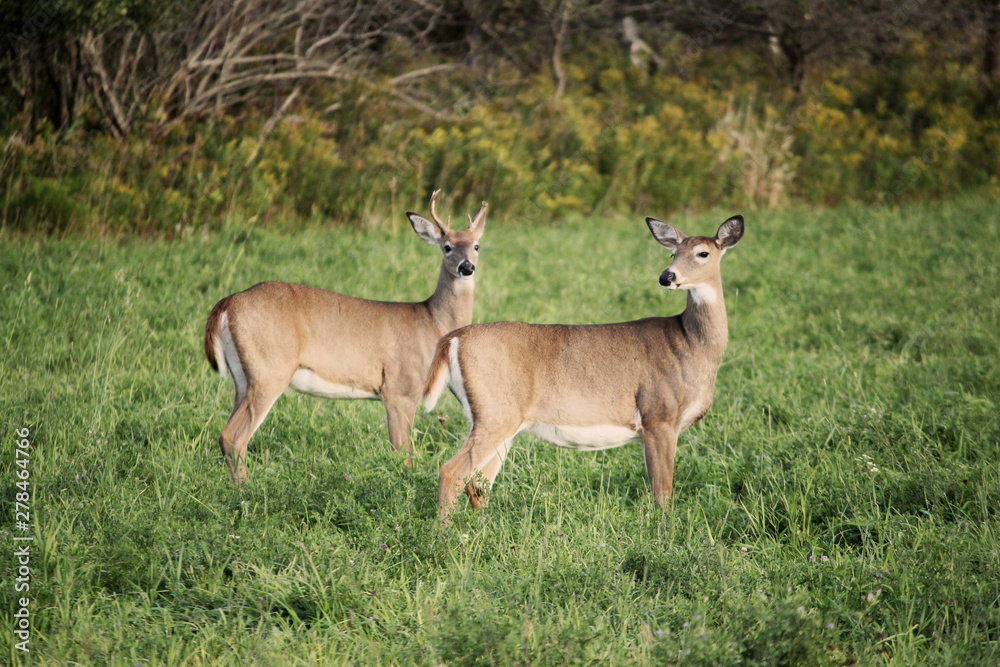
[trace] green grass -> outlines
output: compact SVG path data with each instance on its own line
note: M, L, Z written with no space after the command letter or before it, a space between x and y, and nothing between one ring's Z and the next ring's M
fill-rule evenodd
M492 664L995 665L1000 654L1000 565L996 510L1000 505L1000 320L1000 226L996 201L971 197L894 211L851 208L747 214L746 236L723 261L731 340L709 415L681 437L673 506L663 513L651 502L639 445L590 454L567 451L521 436L499 476L488 509L476 513L463 501L450 529L438 529L436 471L463 441L467 426L453 397L441 402L449 421L418 415L412 471L388 445L381 404L283 396L250 444L250 484L234 493L216 443L232 402L232 386L210 371L202 353L203 320L218 298L263 279L282 278L374 298L421 300L432 291L439 257L412 234L323 229L286 236L252 229L178 241L97 241L0 238L0 407L2 414L0 597L1 661L67 665ZM683 299L656 286L669 255L652 240L641 219L572 219L548 228L493 221L488 223L477 281L477 321L608 322L680 311ZM32 652L27 660L13 649L14 573L15 428L30 427ZM674 219L686 233L712 233L730 211Z

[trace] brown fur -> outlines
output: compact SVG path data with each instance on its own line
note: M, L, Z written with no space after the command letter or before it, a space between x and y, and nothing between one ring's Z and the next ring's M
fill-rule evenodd
M425 403L430 395L434 395L435 402L447 379L444 375L449 370L449 351L450 341L455 331L444 336L438 341L424 388L423 393Z
M655 238L675 252L675 258L661 278L661 284L690 289L686 310L678 316L602 325L540 325L515 322L500 322L468 326L447 335L438 345L424 399L439 386L450 359L452 340L457 339L458 372L451 366L448 376L453 391L467 396L473 427L463 447L440 470L439 514L445 521L463 487L475 508L484 502L475 482L479 475L491 486L516 435L523 428L559 444L576 443L587 449L615 446L635 438L641 438L652 492L661 505L671 495L677 436L705 414L712 402L716 375L729 339L719 263L724 250L742 238L743 220L740 216L723 223L716 238L687 237L663 222L647 221Z
M215 358L215 340L219 333L219 324L223 314L227 309L230 297L226 297L218 302L213 308L208 317L206 324L204 340L204 347L207 360L211 366L215 371L219 372L226 360L220 360Z
M228 367L227 360L217 358L216 349L226 343L219 328L224 313L237 360L230 369L236 388L233 410L219 440L234 483L238 486L247 476L245 461L247 443L267 415L276 399L289 387L321 397L381 399L385 406L389 438L395 449L411 452L409 433L438 337L472 321L475 265L479 240L484 230L486 202L467 230L453 230L437 218L431 200L432 222L415 214L408 214L418 236L442 249L443 256L436 291L427 300L415 303L383 302L356 298L308 286L281 282L264 282L223 299L212 309L206 325L205 350L208 361L217 371ZM245 376L245 388L239 385Z

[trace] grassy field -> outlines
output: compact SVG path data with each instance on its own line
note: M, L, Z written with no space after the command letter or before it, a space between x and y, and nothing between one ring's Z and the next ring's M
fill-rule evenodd
M0 234L0 412L3 422L0 564L0 663L112 665L383 664L996 665L1000 656L1000 468L1000 268L1000 209L993 199L971 197L894 211L851 208L746 214L746 237L723 263L731 340L709 415L680 438L673 507L660 512L650 497L639 445L595 453L574 453L521 436L502 470L486 510L474 513L463 500L449 530L436 523L437 470L465 438L467 423L450 395L438 409L447 421L419 412L412 471L388 445L381 404L283 396L250 444L250 483L234 493L216 443L232 402L232 384L211 373L201 349L205 317L218 298L262 280L281 278L373 298L420 300L431 294L439 255L411 234L322 229L291 236L242 228L179 241L28 240ZM573 219L539 228L495 219L488 222L477 280L476 321L607 322L680 312L684 298L658 288L657 278L670 259L639 219ZM16 547L12 535L30 535L30 655L14 649ZM30 429L30 531L14 525L16 429ZM712 233L733 210L672 220L686 233Z

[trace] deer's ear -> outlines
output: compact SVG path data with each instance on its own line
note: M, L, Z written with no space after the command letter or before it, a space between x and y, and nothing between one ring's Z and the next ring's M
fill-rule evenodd
M742 215L736 215L725 221L720 227L716 236L716 240L719 246L724 250L736 245L743 235L744 231L744 219Z
M673 251L686 237L681 231L669 224L651 217L646 217L646 223L655 239L662 245Z
M438 246L443 235L437 224L413 212L407 212L407 216L414 230L421 239L430 244Z

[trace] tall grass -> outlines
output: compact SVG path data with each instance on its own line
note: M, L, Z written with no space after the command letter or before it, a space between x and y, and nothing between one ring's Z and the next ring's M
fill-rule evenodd
M723 262L731 341L707 419L681 437L673 506L661 512L650 498L639 446L580 454L519 438L484 510L459 509L449 530L436 524L437 469L465 438L467 425L455 400L443 400L440 416L418 416L413 470L388 445L381 407L373 402L327 402L292 394L282 397L250 444L250 480L241 494L232 489L215 441L231 406L232 386L209 371L200 348L204 317L219 297L263 279L280 278L375 298L421 300L433 290L438 258L408 232L315 229L287 236L238 224L211 235L165 241L0 238L0 408L4 417L1 475L3 531L13 532L13 429L29 426L33 522L30 656L13 649L14 549L8 535L0 542L0 630L5 659L26 664L190 665L379 664L996 664L1000 634L1000 563L996 512L999 505L1000 277L993 251L1000 245L996 202L969 196L953 202L898 209L847 208L748 214L746 238ZM492 223L483 240L475 310L477 321L608 322L680 311L684 301L655 284L668 259L639 219L570 217L551 227ZM673 219L686 233L711 233L731 211Z

